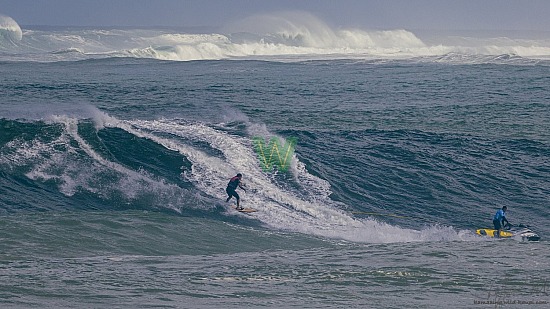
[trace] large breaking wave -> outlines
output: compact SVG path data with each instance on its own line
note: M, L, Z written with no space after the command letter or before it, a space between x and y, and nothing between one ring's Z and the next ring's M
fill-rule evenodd
M373 243L471 239L471 235L451 228L434 226L420 230L407 229L370 219L355 218L346 210L346 206L329 198L331 191L328 182L309 173L299 158L293 158L291 179L278 179L276 175L263 172L257 161L253 148L248 138L230 133L228 128L175 119L149 120L120 120L91 107L77 116L70 113L48 116L39 121L0 120L0 125L10 129L5 140L0 141L0 168L7 173L0 175L0 181L7 181L6 187L16 186L17 191L33 191L34 186L45 186L39 193L47 195L38 199L65 199L72 207L87 207L165 209L179 212L200 211L214 213L222 208L221 216L239 215L234 212L226 212L227 205L221 205L225 197L224 187L228 177L239 171L246 175L247 185L255 192L243 193L247 203L260 210L253 217L268 227L326 237ZM248 134L267 134L266 127L246 122ZM24 202L12 203L2 200L0 204L13 205L0 211L19 212ZM30 203L34 209L39 205L60 203ZM80 206L83 198L89 201ZM19 177L19 182L9 177Z

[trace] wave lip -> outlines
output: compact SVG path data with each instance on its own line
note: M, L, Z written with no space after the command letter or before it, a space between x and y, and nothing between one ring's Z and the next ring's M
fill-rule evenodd
M13 42L14 41L21 41L22 39L22 31L20 27L17 22L13 19L11 17L0 14L0 41L2 37L4 37Z

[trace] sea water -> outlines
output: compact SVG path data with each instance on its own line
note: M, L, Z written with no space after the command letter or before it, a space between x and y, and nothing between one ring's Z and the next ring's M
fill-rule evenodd
M549 305L550 251L547 240L550 192L550 45L545 38L446 36L447 45L441 43L441 34L424 38L410 31L335 31L312 19L306 34L292 27L283 33L259 36L236 28L232 34L197 33L181 30L30 28L4 27L0 41L0 307L5 308L319 308L544 308ZM492 227L492 214L506 204L509 222L530 225L543 239L530 243L513 240L488 240L475 235L475 228ZM274 161L270 169L263 166L254 139L278 139L282 150L287 140L295 139L286 171ZM226 202L225 184L238 172L249 190L239 191L244 206L259 210L254 214L235 213Z

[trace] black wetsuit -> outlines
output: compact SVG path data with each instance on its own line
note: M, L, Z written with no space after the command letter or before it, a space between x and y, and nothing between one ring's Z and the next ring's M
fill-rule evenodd
M239 177L235 176L236 177L232 177L227 186L226 191L228 195L228 197L226 201L227 202L232 198L230 197L235 197L239 202L240 198L236 190L240 183L240 181Z

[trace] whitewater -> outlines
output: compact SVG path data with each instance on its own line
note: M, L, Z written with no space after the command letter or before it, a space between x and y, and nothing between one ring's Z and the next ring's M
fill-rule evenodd
M550 38L537 36L523 38L514 33L494 33L490 36L484 35L480 37L450 33L446 35L427 31L418 31L421 36L412 31L401 29L385 30L333 29L316 17L306 12L288 12L284 13L254 16L209 33L192 30L121 29L67 28L47 28L33 27L21 30L20 26L10 17L0 15L0 60L19 61L57 61L128 57L178 61L234 59L250 59L276 61L330 60L339 59L415 59L419 61L467 62L474 63L503 61L517 63L547 60L550 56Z

